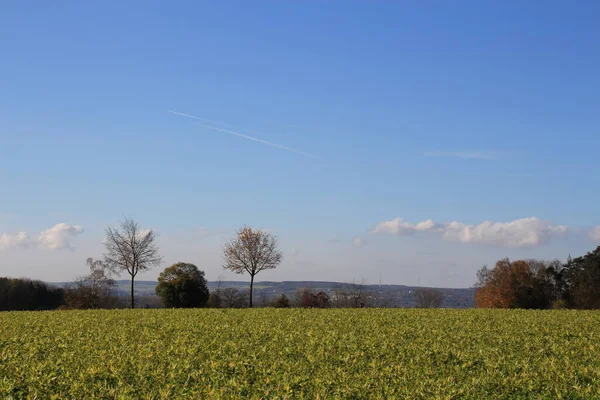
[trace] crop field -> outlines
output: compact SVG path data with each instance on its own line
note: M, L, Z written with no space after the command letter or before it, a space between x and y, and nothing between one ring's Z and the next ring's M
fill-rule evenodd
M304 399L533 398L600 399L600 313L581 311L363 309L351 310L277 309L205 310L139 310L16 312L0 313L0 399L225 399L248 398Z

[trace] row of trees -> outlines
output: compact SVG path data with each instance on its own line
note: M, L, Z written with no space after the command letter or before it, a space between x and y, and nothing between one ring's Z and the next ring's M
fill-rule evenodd
M87 259L88 274L76 278L72 285L64 289L50 288L43 283L20 280L0 282L0 296L8 297L1 304L19 304L11 309L33 309L62 307L80 309L113 308L121 306L116 295L116 282L112 276L127 273L130 278L130 307L135 308L135 279L140 272L148 271L162 263L154 232L150 230L143 230L136 221L128 218L121 222L119 228L107 227L104 241L106 249L103 259ZM283 258L276 238L267 232L243 226L223 249L224 268L238 274L247 273L250 277L250 288L248 292L230 288L222 288L220 282L213 294L209 293L204 273L191 263L177 263L165 269L159 276L156 292L165 307L253 307L253 286L255 276L262 271L276 268ZM291 300L284 295L275 300L269 300L261 293L262 306L286 307L290 306L319 308L336 307L385 307L390 305L393 299L388 296L376 296L369 292L364 284L354 282L328 293L322 291L316 292L307 288L298 291ZM419 307L439 307L444 299L438 291L431 289L421 289L414 294ZM2 289L2 285L11 287ZM30 303L20 298L27 298Z
M485 266L477 272L477 278L475 303L476 307L491 308L533 308L537 309L560 308L600 309L600 246L594 250L581 257L573 258L569 257L565 264L558 261L525 260L511 261L507 258L497 262L494 268L489 269Z
M88 259L89 274L78 277L72 285L66 288L57 288L42 282L23 279L0 278L0 311L17 310L84 309L102 309L119 308L125 306L121 298L116 295L117 290L116 283L107 273L106 265L98 260ZM192 264L178 263L162 272L155 290L163 305L170 308L200 307L221 308L249 308L249 291L230 287L223 287L221 282L217 281L216 287L210 293L203 273ZM255 298L261 307L287 308L292 307L318 308L357 307L392 307L390 294L372 293L364 286L353 283L328 293L310 288L301 288L291 295L282 294L278 296L270 295L263 291ZM414 292L416 307L440 307L443 297L439 290L421 287ZM365 300L357 300L356 295Z
M13 310L17 311L34 310L46 310L55 309L64 304L64 293L63 289L53 287L43 282L26 279L0 278L0 311L8 311Z
M146 271L163 263L155 239L155 233L151 230L142 230L137 222L128 218L122 222L119 229L108 227L106 231L104 263L105 269L118 275L127 272L131 279L131 308L135 308L134 285L135 278L139 272ZM234 239L225 245L223 250L224 268L238 274L248 273L250 277L250 284L249 307L252 307L252 299L254 278L261 271L276 268L284 257L278 248L278 242L276 238L267 232L246 227L242 227L237 233ZM208 299L208 289L205 290L196 284L204 279L204 274L191 264L180 263L166 269L161 275L157 292L163 299L165 305L176 306L195 302L206 303ZM199 300L185 300L176 296L185 296ZM192 295L191 290L201 290L197 293ZM181 285L190 285L185 288Z

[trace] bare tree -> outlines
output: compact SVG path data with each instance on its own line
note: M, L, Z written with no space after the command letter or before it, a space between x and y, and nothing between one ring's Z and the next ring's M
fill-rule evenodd
M394 291L379 291L374 297L374 301L375 307L382 308L390 308L395 306L397 298L397 293Z
M89 257L86 262L91 272L87 275L76 278L73 287L66 291L65 298L69 307L82 309L111 308L116 306L117 298L111 293L117 283L111 278L108 266L100 260L95 260Z
M349 306L355 308L363 308L368 306L368 302L371 295L366 284L366 281L363 279L357 283L353 280L351 283L347 283L345 291L347 298L349 301Z
M220 275L217 279L216 283L214 288L210 293L208 304L208 307L215 308L220 308L222 305L222 294L223 288L222 290L223 282L223 277L221 276Z
M267 232L260 230L253 230L252 228L244 226L237 233L235 238L224 246L224 254L223 256L225 263L223 267L232 271L238 274L248 273L251 279L250 286L250 291L249 306L252 307L253 284L255 275L264 270L273 269L279 265L283 257L281 252L278 249L278 243L276 238Z
M131 308L134 308L135 303L134 296L134 279L139 272L148 270L161 264L162 259L159 255L157 246L155 242L155 233L151 230L142 230L137 222L130 218L126 218L120 225L121 230L110 227L106 228L106 237L105 241L106 253L104 254L105 260L109 267L119 275L125 271L131 276Z
M442 304L444 299L444 295L440 290L433 288L418 288L415 292L416 307L421 308L439 308Z
M338 287L334 290L332 298L334 306L334 307L341 308L345 308L349 307L349 297L347 291L342 287Z
M269 303L269 295L265 290L258 292L258 296L260 300L261 307L267 307Z
M86 261L90 269L90 274L86 276L91 292L91 308L96 308L100 306L107 306L111 303L111 291L116 285L116 281L110 277L111 273L108 266L101 260L95 260L89 257Z
M247 297L248 299L247 293L240 291L235 288L225 288L221 290L222 304L228 308L243 308L247 306Z

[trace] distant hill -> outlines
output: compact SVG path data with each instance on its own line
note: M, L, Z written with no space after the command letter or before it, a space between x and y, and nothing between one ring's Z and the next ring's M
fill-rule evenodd
M316 291L324 291L332 295L335 291L348 287L347 283L323 281L284 281L280 282L270 281L254 282L255 298L265 293L269 299L274 299L282 294L291 297L301 288L310 288ZM400 285L365 285L364 288L374 296L386 296L390 299L390 306L401 307L414 307L414 291L419 287ZM469 308L474 307L475 288L438 288L444 295L443 307L452 308ZM157 281L141 281L135 281L135 296L154 297ZM221 288L233 287L242 290L249 289L249 281L221 281ZM130 285L130 280L118 280L118 295L125 297L129 295ZM53 285L64 287L68 287L70 283L66 282L57 282ZM208 284L210 291L216 287L217 282L211 280Z

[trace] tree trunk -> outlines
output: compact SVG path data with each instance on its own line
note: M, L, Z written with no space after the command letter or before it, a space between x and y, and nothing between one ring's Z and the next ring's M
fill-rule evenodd
M249 307L252 308L253 304L253 285L254 275L251 275L250 292Z
M132 274L131 281L131 308L134 309L134 277Z

